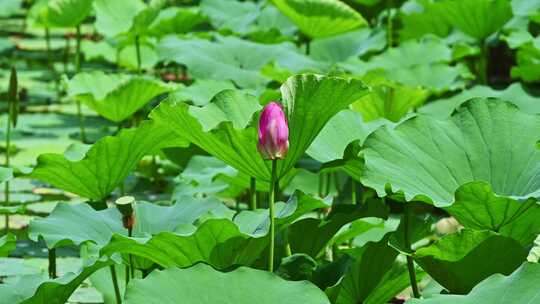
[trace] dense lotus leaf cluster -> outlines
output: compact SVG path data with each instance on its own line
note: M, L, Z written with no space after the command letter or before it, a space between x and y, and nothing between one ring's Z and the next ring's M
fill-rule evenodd
M181 0L1 0L0 5L0 147L0 231L0 303L52 304L71 303L186 304L311 303L316 304L453 303L533 303L539 298L540 206L540 2L523 0ZM281 135L279 157L259 136Z

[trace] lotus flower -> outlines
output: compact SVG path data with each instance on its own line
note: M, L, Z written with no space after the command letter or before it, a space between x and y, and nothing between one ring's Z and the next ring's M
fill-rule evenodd
M288 123L285 117L282 106L276 102L271 102L265 106L261 114L259 122L258 135L259 139L258 144L258 149L263 158L272 160L279 159L283 159L288 151L289 145L288 137L289 135Z

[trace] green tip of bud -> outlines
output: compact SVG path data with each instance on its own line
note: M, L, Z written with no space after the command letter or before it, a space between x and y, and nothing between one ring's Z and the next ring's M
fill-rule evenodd
M136 201L134 197L132 196L125 196L118 198L115 202L116 206L123 216L128 216L132 215L133 211L133 206Z

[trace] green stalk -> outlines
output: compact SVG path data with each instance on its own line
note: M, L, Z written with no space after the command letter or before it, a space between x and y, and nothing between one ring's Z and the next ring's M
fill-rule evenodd
M116 272L114 264L110 266L110 269L113 286L115 293L116 302L117 304L121 304L122 302L119 287Z
M128 255L130 266L130 277L132 278L136 277L134 275L133 258L131 254ZM132 228L129 228L128 231L128 235L131 239L132 235Z
M486 41L481 41L480 49L481 51L480 53L480 57L477 64L477 68L478 78L481 84L487 85L487 64L489 60L489 55L487 46L485 42Z
M277 160L273 159L272 162L272 167L270 184L269 193L269 205L270 227L270 231L269 238L270 236L269 245L268 270L273 273L274 267L274 257L275 235L275 212L274 208L275 190L276 174L276 170Z
M351 200L352 204L357 204L357 193L356 182L355 180L351 178Z
M256 210L257 208L257 198L256 183L256 179L253 177L251 177L250 180L250 210Z
M56 266L56 249L54 248L48 250L48 274L50 279L54 279L57 277Z
M76 49L75 64L76 74L80 73L81 69L80 57L81 39L81 33L80 26L79 24L76 28ZM80 132L81 140L84 144L86 141L86 137L84 123L84 118L82 113L81 102L78 100L76 101L77 105L77 113L79 121Z
M52 60L51 49L50 36L50 32L48 27L46 27L45 30L46 49L47 59L47 65L52 71Z
M141 58L140 43L140 39L139 35L136 35L135 38L136 55L137 59L137 74L141 75Z
M387 3L387 42L388 48L391 48L393 45L393 24L391 12L393 2L392 0L388 0Z
M11 132L11 118L10 111L8 111L7 119L6 134L6 139L5 164L5 168L9 168L10 164L10 160ZM5 204L6 208L10 203L10 185L9 181L6 181L4 185ZM9 231L9 214L6 213L5 218L5 229L6 235Z
M410 226L410 220L412 216L412 211L408 203L404 203L404 213L403 217L404 223L404 232L405 230L404 239L404 244L407 250L412 251L411 247L410 234L411 227ZM409 275L410 282L412 289L414 298L420 298L420 294L419 289L417 283L415 270L414 266L414 262L411 256L407 254L406 258Z

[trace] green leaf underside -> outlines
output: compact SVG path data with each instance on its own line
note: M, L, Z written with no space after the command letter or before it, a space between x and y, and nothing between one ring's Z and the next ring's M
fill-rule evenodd
M480 231L465 229L460 232L448 235L432 245L418 249L414 255L415 261L439 283L452 293L464 294L469 292L474 286L489 276L495 273L509 274L521 265L527 258L527 251L516 241L489 231Z
M224 269L234 265L251 265L260 257L268 242L267 234L269 229L268 210L259 210L255 211L244 211L237 215L233 221L226 219L208 219L195 229L187 229L183 231L171 232L160 232L150 238L129 238L115 233L110 243L101 250L101 254L110 255L118 252L127 253L146 258L164 267L188 267L199 262L207 263L219 269ZM281 202L276 204L276 225L278 231L288 226L301 216L319 208L327 207L328 203L314 199L298 192L296 198L286 204Z
M227 273L219 272L204 264L199 264L190 268L184 269L173 268L168 270L152 272L146 280L135 280L128 288L126 295L126 304L169 304L178 303L179 298L191 304L211 304L215 303L232 304L254 303L267 304L281 303L286 304L301 303L326 304L330 303L324 293L310 283L305 281L298 282L286 281L273 274L259 270L242 267Z
M106 137L95 143L82 160L76 161L70 161L65 156L57 154L42 154L38 159L38 163L30 176L37 179L51 184L60 189L97 201L106 197L118 186L135 167L142 157L168 145L177 145L176 135L167 128L157 125L152 122L145 122L137 128L122 130L119 134L113 137Z
M75 273L70 272L59 278L55 279L47 279L40 275L35 275L23 276L14 282L6 284L0 284L0 298L7 303L36 304L62 304L66 303L75 290L92 274L99 269L112 265L112 261L108 259L94 259L84 263L80 271Z
M368 24L361 15L353 9L341 1L333 0L272 0L273 4L294 23L298 26L301 31L312 38L332 36L353 30Z
M540 264L526 262L509 276L505 276L500 274L496 274L479 283L471 292L466 295L435 295L426 299L412 299L406 304L477 304L500 303L535 303L540 301L540 291L537 286L540 282Z
M466 103L448 120L439 120L424 116L414 117L402 123L393 129L386 127L380 128L367 138L364 145L365 169L362 178L364 184L375 189L379 195L384 196L387 189L393 192L403 192L407 201L418 199L440 206L447 206L455 201L454 192L467 183L477 181L488 182L496 195L519 198L524 198L537 195L540 187L540 180L535 179L539 169L536 165L540 160L540 153L535 147L540 129L540 119L536 116L525 114L509 103L497 100L475 99Z
M93 210L88 204L69 205L60 203L48 217L31 221L29 229L29 237L36 242L41 236L49 248L60 247L71 244L80 245L86 242L92 242L101 247L106 245L110 240L113 234L120 234L127 235L127 231L122 225L122 216L116 208L110 208L100 211ZM144 202L137 203L135 207L136 224L133 231L134 236L142 237L164 231L174 231L183 225L192 224L201 216L207 213L225 207L214 198L200 199L185 197L171 207L156 205Z

